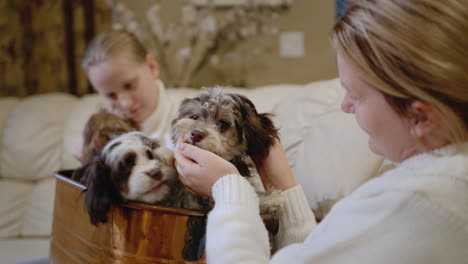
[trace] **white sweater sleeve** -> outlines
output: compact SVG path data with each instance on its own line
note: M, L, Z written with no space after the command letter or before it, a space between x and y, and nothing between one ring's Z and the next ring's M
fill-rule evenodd
M251 185L245 179L238 175L226 175L215 183L213 187L213 197L215 201L215 206L208 215L206 249L207 263L267 263L270 257L267 232L259 215L259 201L257 196Z
M208 216L206 253L208 263L269 263L270 253L268 234L259 214L259 201L256 193L246 179L238 175L226 175L215 183L213 187L213 197L215 201L215 206ZM296 242L302 242L316 224L301 187L299 186L284 192L285 202L284 207L285 211L280 219L280 229L275 240L279 247Z
M284 199L284 203L282 205L282 213L280 216L280 221L278 233L274 236L274 252L290 244L295 243L303 242L316 225L315 217L308 203L307 199L301 186L297 184L297 186L282 192L282 195Z

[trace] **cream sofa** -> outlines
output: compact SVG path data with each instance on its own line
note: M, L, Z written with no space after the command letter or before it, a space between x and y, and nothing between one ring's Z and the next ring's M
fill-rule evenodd
M52 173L60 169L76 168L78 164L72 155L73 148L89 115L102 103L97 95L91 95L79 98L61 92L24 98L0 98L0 263L7 264L48 255L52 220L55 179ZM349 193L361 183L374 175L382 164L382 159L370 153L367 147L367 136L355 125L354 116L343 114L339 108L343 92L338 79L334 79L301 85L276 85L261 87L250 90L232 88L228 90L247 95L256 105L259 111L274 113L275 122L280 128L281 137L297 180L305 189L312 207L317 207L321 202L338 199ZM193 89L166 89L170 95L181 99L199 92Z

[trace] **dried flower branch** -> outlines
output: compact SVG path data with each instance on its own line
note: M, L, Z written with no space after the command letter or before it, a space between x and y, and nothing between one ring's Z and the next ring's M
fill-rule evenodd
M274 23L287 8L291 4L291 0L269 5L265 4L265 0L250 0L242 4L233 6L228 8L216 9L214 5L208 1L206 5L195 5L191 2L186 3L181 10L180 19L175 22L168 23L161 18L161 7L159 2L152 4L143 18L137 19L131 10L118 1L114 5L114 28L127 30L134 33L157 59L160 65L162 79L169 87L187 87L191 85L194 78L205 68L212 64L218 65L228 63L233 56L253 56L262 52L258 49L253 49L251 54L241 54L237 49L240 45L255 37L265 35L276 35L278 30Z

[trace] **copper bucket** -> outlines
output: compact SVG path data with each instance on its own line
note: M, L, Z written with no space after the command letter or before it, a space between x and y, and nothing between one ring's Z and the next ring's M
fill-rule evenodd
M87 188L70 179L73 170L56 172L56 187L52 234L49 259L51 263L81 264L86 263L127 263L137 264L160 263L206 263L204 253L204 242L206 223L206 216L200 212L177 208L172 208L131 202L117 206L113 206L109 213L107 222L96 227L90 223L88 214L84 208L82 191Z

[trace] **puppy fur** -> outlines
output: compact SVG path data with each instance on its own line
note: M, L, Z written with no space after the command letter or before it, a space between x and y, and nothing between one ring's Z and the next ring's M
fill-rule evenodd
M210 202L204 198L188 192L179 179L176 171L173 166L174 159L171 150L160 146L157 140L145 136L139 132L130 132L117 137L108 142L91 163L85 165L83 178L87 187L85 194L85 206L90 217L91 223L96 224L107 221L107 215L112 205L122 203L130 200L159 205L200 210L208 210L211 206Z
M246 97L238 94L224 93L220 87L209 88L204 92L193 98L183 100L178 110L178 116L173 120L171 133L173 144L180 138L186 142L212 152L233 163L239 171L241 175L247 178L259 195L260 199L260 208L263 219L272 220L278 212L279 207L273 198L280 192L270 188L266 192L256 170L255 163L259 164L264 160L278 135L278 131L267 113L258 113L253 103Z
M97 112L90 116L90 117L85 125L82 136L83 138L82 153L80 158L83 165L84 164L89 163L94 156L103 148L106 143L118 135L133 131L140 131L140 126L138 122L129 118L123 118L103 108Z

